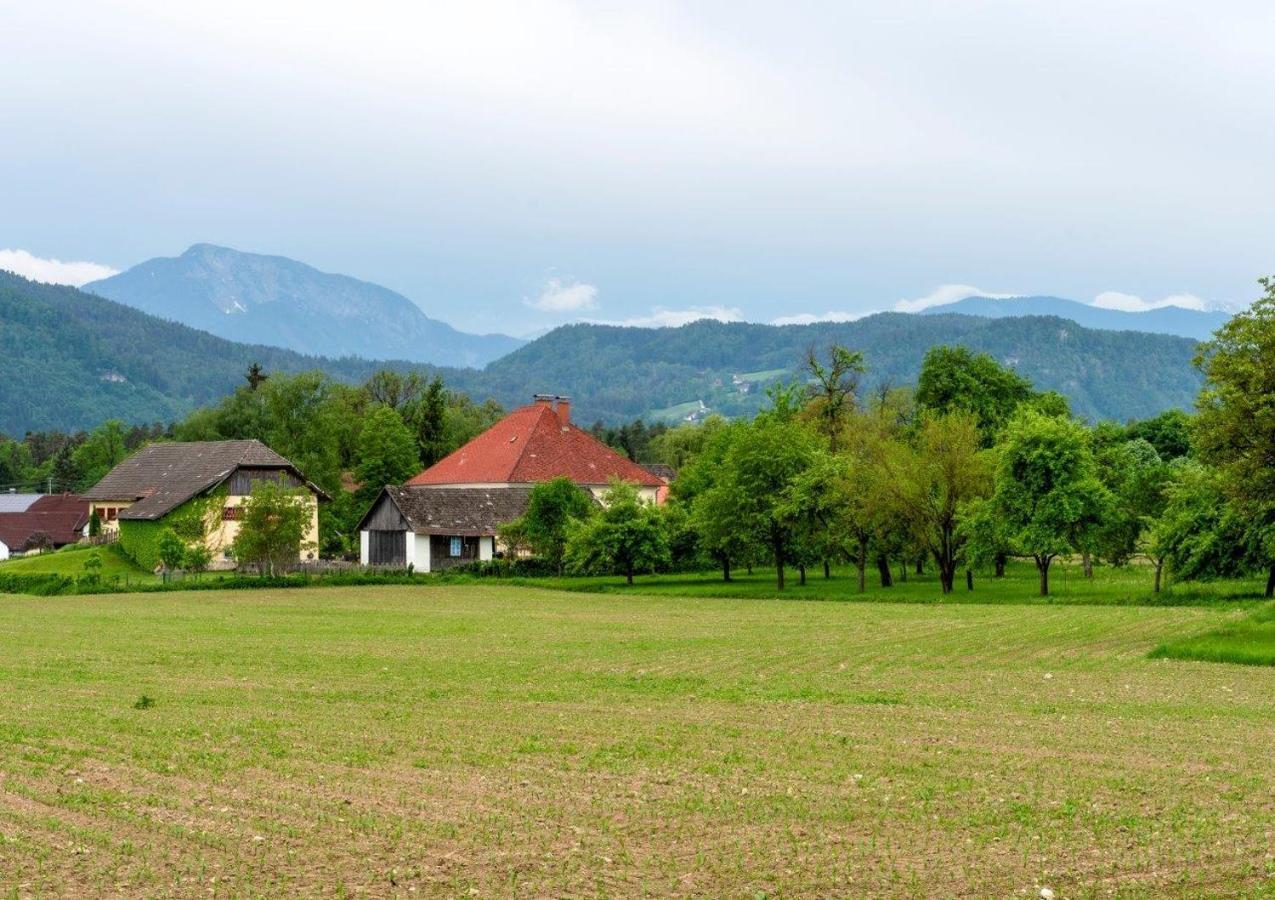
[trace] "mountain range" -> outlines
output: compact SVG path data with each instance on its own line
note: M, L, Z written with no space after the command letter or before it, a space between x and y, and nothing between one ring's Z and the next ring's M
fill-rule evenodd
M261 255L203 243L194 245L177 257L150 259L114 276L84 285L83 290L226 339L267 345L328 357L358 356L367 359L398 359L442 365L480 367L522 345L522 340L498 334L468 334L427 316L414 302L390 289L343 275L326 273L286 257Z
M614 422L646 415L674 419L702 405L729 415L747 413L761 406L766 382L795 376L806 347L838 343L864 351L869 371L865 386L884 383L900 385L914 381L926 349L939 344L960 344L988 353L1033 381L1039 388L1058 390L1069 398L1075 412L1091 419L1126 420L1192 404L1201 382L1191 362L1197 342L1177 336L1086 329L1058 317L987 318L946 312L921 316L887 312L853 322L779 326L701 321L677 328L651 329L585 324L563 326L479 369L303 355L286 349L230 341L70 287L42 284L0 271L0 431L17 436L28 430L90 428L111 417L134 422L169 421L234 390L253 361L272 373L322 370L343 381L362 381L380 367L440 374L449 386L481 400L491 397L508 407L522 403L535 391L572 394L578 419Z
M962 314L990 318L1033 316L1054 316L1067 319L1087 328L1169 334L1205 341L1231 317L1229 313L1213 310L1199 310L1170 306L1135 312L1109 309L1051 296L1030 296L1003 298L972 296L953 303L930 307L920 312L924 315Z

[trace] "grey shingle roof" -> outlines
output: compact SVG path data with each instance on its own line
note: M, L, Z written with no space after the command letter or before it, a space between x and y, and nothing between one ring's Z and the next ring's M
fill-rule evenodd
M83 496L94 501L133 501L133 505L120 513L120 519L158 519L188 500L218 485L240 467L287 469L303 480L304 476L286 459L256 440L158 443L147 446L117 466Z
M414 533L465 536L494 535L499 527L519 517L526 511L531 491L531 486L515 486L500 488L458 488L423 486L388 486L383 493L399 508Z
M24 512L43 495L32 493L7 493L0 493L0 514Z

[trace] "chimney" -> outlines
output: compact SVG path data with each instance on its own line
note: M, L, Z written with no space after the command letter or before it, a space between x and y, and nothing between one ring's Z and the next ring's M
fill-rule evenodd
M548 394L536 394L532 396L534 404L538 406L552 406L555 399L554 395Z
M557 396L555 399L555 409L560 423L565 426L570 424L570 398L566 396Z

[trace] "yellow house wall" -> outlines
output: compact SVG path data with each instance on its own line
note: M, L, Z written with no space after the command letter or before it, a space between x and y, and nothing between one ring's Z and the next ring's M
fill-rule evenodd
M205 539L205 544L212 553L214 567L219 566L226 567L233 564L226 555L230 549L242 523L237 520L225 520L219 512L217 524ZM318 499L313 493L306 498L310 522L304 541L311 546L301 554L304 560L310 554L317 559L319 534L318 517ZM244 495L230 495L225 498L223 508L242 506L248 498Z

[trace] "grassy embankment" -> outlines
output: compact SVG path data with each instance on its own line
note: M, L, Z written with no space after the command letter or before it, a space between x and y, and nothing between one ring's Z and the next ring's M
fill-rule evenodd
M155 576L139 566L132 560L114 543L98 547L91 547L83 545L71 545L52 552L15 558L0 562L0 573L11 572L17 574L54 574L72 577L80 577L90 573L83 564L95 550L103 563L99 573L105 582L116 578L148 583L155 580Z
M1049 886L1061 896L1250 894L1272 890L1275 760L1264 751L1275 723L1275 670L1147 659L1159 642L1224 626L1241 614L1224 608L861 604L571 594L511 587L435 584L405 587L48 598L0 597L0 848L0 894L257 895L358 893L435 895L1008 896Z

